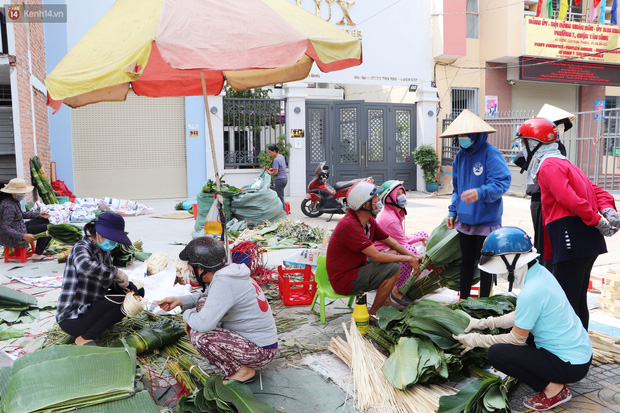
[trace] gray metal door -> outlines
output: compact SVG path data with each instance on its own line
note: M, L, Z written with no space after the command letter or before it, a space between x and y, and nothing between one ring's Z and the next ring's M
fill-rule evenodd
M319 163L325 160L331 169L331 182L336 182L372 176L376 184L380 184L389 179L403 180L407 189L415 189L416 169L411 157L411 152L415 145L415 105L405 105L378 103L368 103L361 101L327 102L312 101L306 104L306 129L308 133L307 157L308 161L307 180L311 180Z

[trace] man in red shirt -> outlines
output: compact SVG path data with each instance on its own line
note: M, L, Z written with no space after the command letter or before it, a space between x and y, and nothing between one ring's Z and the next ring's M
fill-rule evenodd
M409 262L415 270L419 271L421 256L414 255L392 238L387 235L377 224L375 217L381 210L383 206L378 195L384 189L376 186L369 182L363 181L354 185L347 194L347 200L349 207L348 213L340 220L331 236L327 249L326 264L330 282L335 292L344 295L351 295L369 291L377 290L376 297L369 311L373 317L379 308L385 305L394 305L389 296L400 274L400 267L399 262ZM399 253L379 252L373 244L377 240L387 245Z

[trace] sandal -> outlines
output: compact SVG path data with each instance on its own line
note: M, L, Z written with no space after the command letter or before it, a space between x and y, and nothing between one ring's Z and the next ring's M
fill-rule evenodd
M403 296L403 298L397 298L392 292L390 295L390 299L395 302L399 304L404 306L413 305L415 304L414 301L410 300L407 296Z
M32 262L38 262L51 261L55 260L55 257L44 255L39 258L35 259L33 257Z
M256 375L255 375L250 378L244 381L239 381L241 380L227 378L223 379L223 384L227 384L231 382L237 382L243 384L249 384L254 382L256 378Z

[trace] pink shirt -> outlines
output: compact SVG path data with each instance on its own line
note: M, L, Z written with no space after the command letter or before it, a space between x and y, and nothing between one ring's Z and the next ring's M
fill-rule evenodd
M390 205L385 205L384 210L377 216L377 224L391 237L397 241L400 245L410 245L421 241L421 237L413 235L408 236L404 234L403 222L403 218L400 214L399 210L396 206ZM373 245L380 251L389 249L388 246L376 240Z

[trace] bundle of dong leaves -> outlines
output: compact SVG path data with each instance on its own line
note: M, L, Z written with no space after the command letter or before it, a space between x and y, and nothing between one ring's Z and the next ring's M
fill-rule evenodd
M451 230L446 227L447 217L442 223L433 230L427 241L424 259L421 265L420 272L417 276L412 275L407 281L399 290L400 293L405 294L410 300L417 300L441 287L446 287L456 291L460 290L460 275L461 255L458 232L453 229ZM477 283L480 277L479 269L476 264L472 285ZM422 275L421 272L432 264L433 270L427 275ZM435 270L438 267L443 267L443 271L440 276Z
M57 198L49 180L42 166L40 159L36 156L35 156L29 160L32 183L37 189L39 195L45 204L58 204Z
M487 316L497 316L514 310L513 297L495 296L475 304L470 300L465 300L453 308L430 300L422 300L418 305L406 307L402 312L392 307L383 307L378 312L378 327L369 328L367 335L391 353L385 362L382 369L387 379L395 388L402 389L416 383L430 383L456 379L467 374L470 366L483 366L486 362L486 349L478 348L461 355L458 341L454 339L453 335L463 334L470 321L469 306L475 307L476 314Z
M3 413L67 411L84 408L86 412L158 412L159 410L148 393L138 395L127 400L135 391L133 384L136 366L136 350L121 348L108 348L81 346L53 346L24 356L17 359L12 367L0 367L0 390Z
M514 377L507 376L503 379L492 374L488 373L483 378L475 380L464 387L456 394L451 396L444 396L440 397L439 406L437 413L484 413L488 412L509 413L512 411L508 398L508 392L517 381Z

